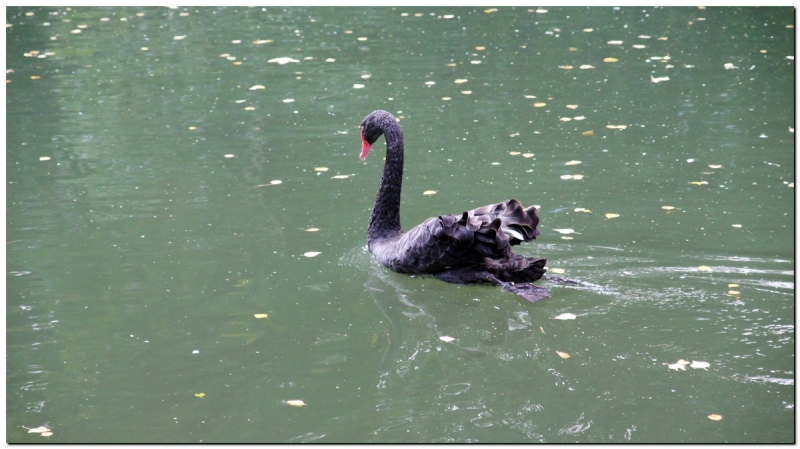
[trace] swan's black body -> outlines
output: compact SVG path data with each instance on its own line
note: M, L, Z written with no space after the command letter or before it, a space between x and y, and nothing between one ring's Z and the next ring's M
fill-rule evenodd
M514 199L464 212L459 215L446 215L430 218L407 232L400 230L400 198L402 181L404 150L403 133L395 118L389 112L378 110L367 116L361 123L362 148L361 159L365 159L373 144L382 134L386 136L387 150L384 172L368 226L368 247L370 252L381 264L394 271L404 273L432 274L444 281L463 284L474 283L489 283L501 286L533 302L549 295L549 290L531 284L544 276L546 259L525 257L512 252L511 246L534 239L539 233L537 226L539 220L534 206L526 209Z

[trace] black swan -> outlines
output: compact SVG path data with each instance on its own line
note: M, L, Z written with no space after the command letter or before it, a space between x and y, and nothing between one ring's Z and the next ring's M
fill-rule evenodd
M539 220L535 207L524 208L514 199L464 212L459 215L444 215L430 218L407 232L402 231L400 221L400 204L404 154L403 132L396 119L389 112L378 110L368 115L361 123L362 148L360 158L363 162L380 135L385 135L387 150L383 175L369 222L367 237L369 251L377 261L389 269L401 273L431 274L444 281L459 284L486 283L498 285L532 302L550 296L550 290L531 284L544 276L546 259L534 257L525 257L512 252L511 246L534 239L541 233L537 228Z

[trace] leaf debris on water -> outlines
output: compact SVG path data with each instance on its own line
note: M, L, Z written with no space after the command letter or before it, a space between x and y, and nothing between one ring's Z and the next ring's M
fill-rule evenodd
M539 108L537 107L542 107L546 106L546 103L542 102L536 102L538 103L534 103L533 106Z
M258 319L261 319L268 318L268 314L262 313L257 313L259 314L254 314L254 317Z
M708 266L702 265L698 267L697 268L698 271L708 272L712 272L712 269Z
M314 227L306 229L304 230L307 232L317 232L321 229L317 228L312 228Z
M668 76L660 77L653 77L651 74L650 79L651 77L651 82L656 83L662 82L665 81L669 81L670 78Z
M321 254L321 252L315 251L310 251L305 253L304 252L303 256L310 258L316 257L317 255Z
M448 336L441 336L438 338L442 341L446 342L450 342L455 340L455 338Z
M586 136L590 136L594 135L594 131L592 130L588 130L590 131L585 131L581 133L582 135Z
M608 57L606 59L605 57L603 61L607 63L618 62L618 58Z
M529 158L534 156L534 153L524 153L521 155L525 158Z
M627 128L627 126L625 125L607 125L606 128L611 129L618 129L623 130Z
M42 161L47 161L51 160L51 157L45 156L39 157L39 160Z
M547 271L552 273L559 274L564 274L565 272L566 271L562 268L548 268L548 270Z
M48 432L52 430L44 426L40 426L40 427L33 428L29 428L28 431L28 433L39 433Z
M613 218L616 218L620 216L619 214L613 213L608 213L604 215L607 216L605 217L609 219Z
M563 313L559 315L552 318L552 319L563 320L574 320L576 317L576 315L569 313Z
M427 190L423 192L423 195L433 195L437 193L437 191L433 190Z
M457 79L453 81L455 82L453 83L459 84L468 82L468 80L466 79Z
M203 392L194 394L194 396L201 398L204 398L205 397L205 393L201 393Z
M710 414L709 413L708 418L713 421L718 421L722 419L722 416L718 414Z
M298 63L301 61L288 57L280 57L278 58L274 58L267 61L269 63L277 63L280 65L284 65L290 63Z
M742 226L741 224L732 224L732 227L739 228L743 227Z
M316 171L323 172L328 171L328 167L315 167L314 170Z
M365 85L363 84L353 84L353 88L356 89L360 89L365 87Z
M567 359L570 358L570 354L564 352L558 351L555 352L563 359Z
M301 407L307 405L301 400L287 400L286 403L287 405L297 407Z
M577 165L583 163L580 161L576 160L572 160L567 162L564 164L568 166L574 165Z
M233 158L236 156L233 154L226 154L222 157L229 158Z
M578 234L580 234L573 230L575 229L568 228L564 228L560 229L551 229L554 231L566 235L574 233Z
M332 177L330 178L332 179L346 179L351 175L336 175Z
M251 86L248 90L252 90L250 91L256 90L260 90L265 89L265 86L261 85L253 85L255 86Z

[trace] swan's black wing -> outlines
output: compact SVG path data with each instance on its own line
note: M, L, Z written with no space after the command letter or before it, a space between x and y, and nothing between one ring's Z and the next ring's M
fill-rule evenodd
M464 212L460 215L447 215L431 218L402 235L393 246L394 252L388 266L398 272L435 274L467 266L476 272L487 271L504 281L519 282L532 282L539 279L544 272L545 259L523 257L512 253L511 246L530 241L540 234L537 227L539 221L535 206L525 209L514 199ZM457 269L458 279L443 279L452 282L468 283L486 281L479 278L469 278L467 271Z

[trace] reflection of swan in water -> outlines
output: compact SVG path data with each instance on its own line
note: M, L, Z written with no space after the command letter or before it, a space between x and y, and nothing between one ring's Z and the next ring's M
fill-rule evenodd
M380 377L377 388L386 388L391 372L402 375L409 371L418 356L433 351L441 351L444 344L454 346L461 353L470 358L489 356L491 351L481 345L471 345L457 340L446 343L438 339L448 334L441 329L438 314L429 312L430 305L425 305L423 297L415 297L416 292L405 286L409 284L409 277L386 270L371 257L366 247L355 247L339 259L340 265L349 265L367 273L369 278L364 284L365 289L369 292L378 308L387 320L389 346L383 356L379 368ZM435 340L429 337L405 340L403 333L405 318L425 322L425 326L434 331L437 337ZM398 354L402 349L406 349L407 355Z

